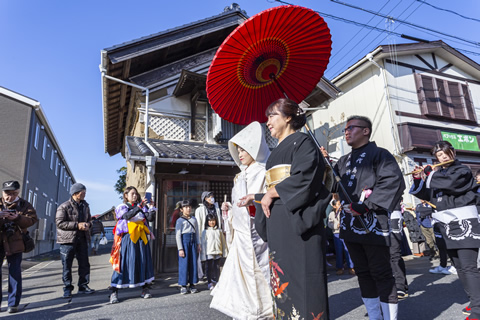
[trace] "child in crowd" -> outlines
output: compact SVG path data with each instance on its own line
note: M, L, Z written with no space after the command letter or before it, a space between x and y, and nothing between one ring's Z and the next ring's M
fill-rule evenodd
M195 287L195 283L198 283L197 262L197 258L201 249L197 220L191 214L192 208L190 202L187 200L182 201L180 210L182 214L176 222L176 241L178 249L179 263L179 280L178 282L181 287L180 294L186 294L189 290L191 294L199 292ZM189 288L187 290L187 284L189 284Z
M219 277L219 262L221 257L226 257L227 249L226 242L222 231L217 227L217 217L210 213L206 215L205 228L202 234L201 242L202 246L201 255L201 260L206 262L206 272L209 290L213 289Z

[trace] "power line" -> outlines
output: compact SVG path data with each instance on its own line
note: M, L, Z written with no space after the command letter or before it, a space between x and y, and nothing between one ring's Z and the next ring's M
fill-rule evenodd
M351 20L343 18L326 13L318 11L314 10L323 17L328 17L335 20L363 27L364 26L365 28L374 30L382 33L386 33L390 35L394 35L400 37L402 36L402 34L397 32L390 31L375 27ZM467 50L453 47L453 49L470 54L480 56L480 53ZM275 2L278 2L287 5L293 5L295 4L291 3L281 0L275 0ZM383 41L386 37L381 40ZM413 12L409 15L410 16Z
M365 27L366 26L362 26L362 27L352 38L348 40L342 48L338 50L337 54L339 54L347 45L351 43L352 40L356 38L356 37ZM332 69L342 61L350 52L346 52L344 55L339 58L337 58L337 62L335 63L331 66L328 68ZM370 29L367 34L357 41L353 46L354 47L364 40L364 39L374 30ZM384 5L379 11L380 11L391 1L389 0L388 0ZM391 9L389 13L390 13L402 2L398 2L396 6L392 9ZM365 23L367 24L370 22L375 18L373 17L368 21ZM378 25L381 21L374 26L377 27Z
M334 75L343 71L346 66L347 66L358 57L358 56L363 55L364 50L365 50L370 47L370 45L374 42L385 32L389 33L373 47L377 47L379 45L386 39L388 35L392 35L392 34L397 36L402 37L402 34L396 33L392 31L384 29L381 29L383 33L378 34L372 41L371 41L360 50L357 52L360 52L356 54L335 73L333 73ZM411 3L408 7L401 12L399 16L402 16L415 2L415 0L411 2ZM407 18L415 12L421 5L421 4L407 16ZM394 30L399 27L397 25Z
M441 8L433 5L423 0L415 0L417 1L427 5L441 11L445 11L456 15L462 17L462 18L475 21L480 22L480 19L473 18L465 16L452 10Z
M396 21L400 23L401 23L419 28L426 30L443 35L447 37L454 38L462 41L480 46L480 43L475 41L466 39L439 31L415 24L410 22L385 15L379 13L371 10L365 9L346 3L336 0L329 0L335 3L350 7L359 10L375 15Z

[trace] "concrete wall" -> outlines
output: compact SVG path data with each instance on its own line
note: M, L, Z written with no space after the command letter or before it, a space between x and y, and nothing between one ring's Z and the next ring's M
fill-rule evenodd
M327 123L333 138L330 142L336 145L335 150L329 150L333 156L341 156L341 152L340 141L343 137L341 131L344 127L345 122L348 117L354 115L360 115L369 117L373 121L372 136L371 140L376 142L378 146L385 148L393 152L393 142L392 137L389 133L391 127L385 95L383 80L379 69L372 65L363 72L357 75L344 84L339 87L343 94L329 104L328 109L316 111L312 116L314 128L318 128ZM350 152L350 148L344 143L344 153ZM317 129L316 135L323 135Z
M31 106L22 103L0 94L0 150L3 150L0 153L0 183L10 180L16 180L20 182L23 188L24 180L24 176L26 157L30 125L30 119L32 114L32 110Z

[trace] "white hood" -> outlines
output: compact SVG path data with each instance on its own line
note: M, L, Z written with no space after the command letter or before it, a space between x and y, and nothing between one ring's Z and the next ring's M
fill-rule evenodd
M246 127L229 140L228 145L230 153L237 165L241 168L243 167L240 161L238 152L237 147L240 147L249 153L249 154L256 162L261 164L264 166L270 154L270 151L266 142L265 137L264 129L262 125L258 122L253 122Z

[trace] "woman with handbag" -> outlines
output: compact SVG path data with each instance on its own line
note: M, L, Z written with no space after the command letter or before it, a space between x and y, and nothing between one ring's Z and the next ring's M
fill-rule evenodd
M30 244L27 228L35 224L38 220L35 209L29 202L19 197L20 184L16 181L5 181L2 187L2 197L0 200L0 261L3 261L6 255L7 259L9 273L8 298L8 313L17 313L22 293L22 282L21 271L22 253L31 251L33 248ZM2 298L1 285L0 287L0 303ZM24 238L28 241L24 244ZM1 276L1 267L0 269L0 278Z

